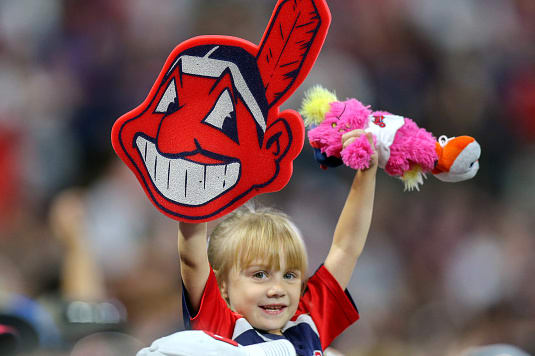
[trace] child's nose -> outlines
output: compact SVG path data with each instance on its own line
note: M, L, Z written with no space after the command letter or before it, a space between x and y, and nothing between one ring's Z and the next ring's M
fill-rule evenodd
M285 291L279 283L274 283L274 284L270 286L267 293L268 297L276 298L278 297L282 297L285 295Z

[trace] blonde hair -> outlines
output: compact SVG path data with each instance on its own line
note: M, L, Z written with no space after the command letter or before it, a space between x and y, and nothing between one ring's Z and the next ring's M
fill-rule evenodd
M308 265L306 250L300 233L296 226L292 223L286 214L270 208L255 208L251 205L247 204L228 215L225 219L216 226L210 235L208 246L208 259L219 283L234 268L241 269L246 268L256 261L260 261L275 269L280 269L281 258L285 260L287 269L299 270L304 280Z

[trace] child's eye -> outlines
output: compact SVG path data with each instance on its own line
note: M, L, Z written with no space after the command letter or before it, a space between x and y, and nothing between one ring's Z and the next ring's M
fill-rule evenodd
M286 279L296 279L297 277L296 273L290 272L286 272L283 277Z
M267 273L264 271L258 271L254 273L253 273L252 277L256 279L263 279L267 278Z

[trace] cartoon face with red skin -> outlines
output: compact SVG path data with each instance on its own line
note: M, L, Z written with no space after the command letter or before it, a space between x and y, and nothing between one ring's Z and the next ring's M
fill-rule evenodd
M322 44L311 40L312 57L304 53L301 61L290 61L285 57L288 45L271 39L269 28L260 48L244 40L230 37L216 36L199 37L183 42L170 55L148 97L140 106L118 119L112 130L112 140L115 151L135 174L153 204L166 215L177 220L193 222L209 221L229 212L259 193L281 190L287 183L292 173L292 162L302 149L304 138L304 127L300 116L293 110L279 111L279 106L295 89L307 73ZM274 66L275 58L259 55L269 52L271 56L279 48L278 64ZM293 2L280 1L279 9L286 7ZM285 64L289 67L285 74L277 74ZM289 33L287 39L298 40ZM302 3L314 4L311 0ZM276 13L270 22L277 19Z

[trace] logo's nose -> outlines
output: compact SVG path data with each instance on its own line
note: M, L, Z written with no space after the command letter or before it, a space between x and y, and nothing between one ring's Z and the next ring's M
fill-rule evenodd
M180 110L164 118L161 123L156 138L157 147L160 152L164 154L179 154L196 151L198 148L198 142L196 138L200 131L200 123L195 123L195 120L187 120L187 112Z

